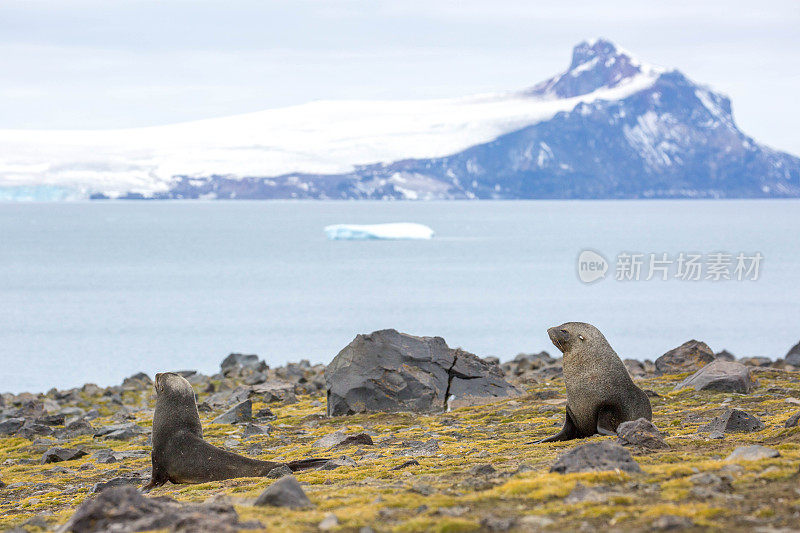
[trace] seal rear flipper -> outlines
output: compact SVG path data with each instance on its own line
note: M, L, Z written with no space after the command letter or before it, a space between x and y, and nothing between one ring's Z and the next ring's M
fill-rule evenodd
M328 458L312 458L308 459L304 459L292 461L285 464L294 472L295 471L305 470L321 466L326 463L331 459Z
M563 427L559 433L538 441L532 442L535 444L550 442L563 441L576 439L580 437L579 431L572 418L569 408L567 408Z

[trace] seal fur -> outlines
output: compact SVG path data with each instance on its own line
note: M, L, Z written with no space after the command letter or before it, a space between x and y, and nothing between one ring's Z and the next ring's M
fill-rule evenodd
M617 427L623 422L645 418L652 421L652 408L648 397L632 380L622 361L599 330L591 324L579 322L568 322L547 330L552 343L563 353L563 371L567 394L565 421L561 432L537 442L561 441L589 437L595 434L615 436Z
M213 446L204 440L194 392L188 381L177 373L168 372L156 374L154 385L157 396L153 423L152 446L152 474L150 482L142 489L146 491L164 484L168 481L175 483L197 483L241 477L264 477L271 469L284 464L294 471L322 466L328 459L320 458L306 459L284 463L257 460L232 453Z

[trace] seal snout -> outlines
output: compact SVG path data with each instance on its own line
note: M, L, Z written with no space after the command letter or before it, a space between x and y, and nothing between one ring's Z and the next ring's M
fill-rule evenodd
M564 328L558 327L552 327L547 330L549 336L554 345L558 348L563 352L568 341L570 337L568 332Z

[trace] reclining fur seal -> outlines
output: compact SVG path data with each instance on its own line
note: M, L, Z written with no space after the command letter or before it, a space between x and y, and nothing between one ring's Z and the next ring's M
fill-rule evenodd
M252 477L265 476L271 469L284 464L294 471L317 467L325 463L328 459L319 458L305 459L283 463L257 460L241 456L216 447L203 440L202 429L193 389L188 381L177 373L156 373L154 386L157 396L153 423L152 446L152 474L150 482L142 489L146 491L170 481L174 483L195 483L221 480L240 477Z
M563 354L563 372L567 394L566 415L562 431L538 442L561 441L589 437L595 434L615 436L617 427L623 422L645 418L652 421L652 411L649 399L645 393L635 385L622 361L599 330L591 324L579 322L569 322L548 329L548 334L552 342Z

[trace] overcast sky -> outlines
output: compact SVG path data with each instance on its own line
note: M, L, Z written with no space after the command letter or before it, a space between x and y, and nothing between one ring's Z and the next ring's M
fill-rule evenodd
M800 3L796 0L653 1L559 1L543 7L530 0L443 1L439 0L318 0L238 0L3 0L0 4L0 128L106 128L160 124L260 110L322 99L405 99L453 96L526 87L567 68L572 47L584 38L607 37L645 61L673 68L732 97L736 119L744 131L772 147L800 154Z

